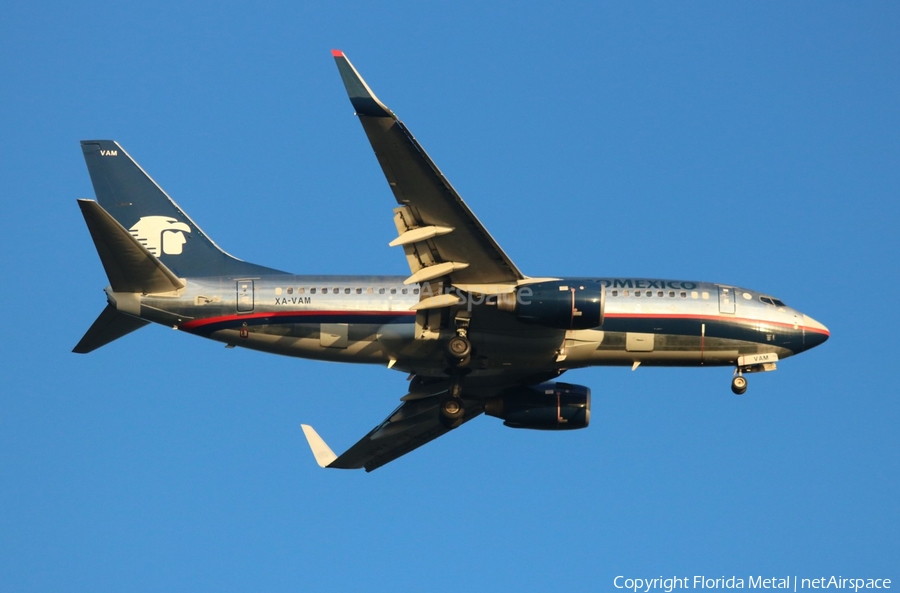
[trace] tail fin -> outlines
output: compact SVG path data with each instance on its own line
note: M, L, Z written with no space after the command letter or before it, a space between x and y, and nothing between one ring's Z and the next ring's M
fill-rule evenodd
M199 228L116 142L107 140L81 141L82 148L98 202L119 224L126 229L154 256L180 277L217 276L242 276L281 273L277 270L241 261L224 252Z

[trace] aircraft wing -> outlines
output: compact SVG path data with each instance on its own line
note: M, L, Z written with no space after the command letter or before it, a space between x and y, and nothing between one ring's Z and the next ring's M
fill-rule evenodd
M380 424L344 453L337 457L311 426L301 425L318 464L322 467L344 469L365 469L368 473L453 430L444 426L440 421L439 408L440 398L435 396L405 402L395 410ZM465 422L479 415L483 411L479 405L466 406L467 412L461 422Z
M374 94L342 52L333 49L333 54L348 94L397 201L400 206L394 210L398 236L390 245L403 247L412 273L405 283L420 283L446 277L456 286L498 284L510 286L525 278L483 226L402 122Z

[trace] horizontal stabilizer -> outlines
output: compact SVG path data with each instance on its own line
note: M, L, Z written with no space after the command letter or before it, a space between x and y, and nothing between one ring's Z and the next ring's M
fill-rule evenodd
M151 293L174 291L184 287L184 283L128 231L96 202L79 198L78 202L100 258L114 292Z
M108 304L72 351L76 353L89 353L150 323L120 312Z

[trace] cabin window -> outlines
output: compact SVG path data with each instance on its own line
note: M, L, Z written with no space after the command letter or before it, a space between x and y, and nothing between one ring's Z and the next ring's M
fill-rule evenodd
M628 297L630 293L630 291L626 289L627 290L623 290L623 295L624 297Z
M385 294L385 288L380 288L379 290L379 294Z
M694 299L698 299L699 297L699 293L696 291L692 291L691 294L691 298Z
M641 296L641 292L640 290L636 290L634 294L635 297L639 297Z
M397 290L396 288L391 288L390 293L391 295L396 294Z
M657 296L659 297L663 297L664 295L664 291L658 291ZM674 294L673 292L672 294Z
M305 293L305 289L302 287L298 287L297 290L297 294L303 294Z
M419 293L419 288L414 288L413 290L413 294L418 295Z
M668 294L669 298L674 298L675 296L675 292L670 290Z
M646 295L648 298L653 296L653 292L651 290L647 290L646 293Z
M619 296L618 295L618 291L617 290L613 290L612 292L612 296L615 297Z
M333 294L338 294L340 293L340 289L337 287L333 288Z
M752 300L752 296L751 294L747 292L743 292L742 295L742 297L746 300Z
M362 288L357 287L356 290L356 294L362 294Z
M401 294L408 294L408 290L407 288L403 288L401 292L403 293Z
M317 289L314 287L310 289L310 294L316 294Z
M286 290L287 294L293 294L293 287L288 287Z
M366 290L366 293L369 294L374 294L374 290L372 287L368 287Z
M323 287L321 290L322 294L328 294L328 289L327 287Z
M702 299L705 300L709 300L709 292L705 291L703 291L702 294Z
M345 288L345 291L344 289L345 294L349 294L351 293L351 289L349 288Z
M281 287L277 287L276 289L275 287L275 295L281 295L282 293L282 289Z
M687 295L686 291L681 291L680 293L680 297L682 298L686 298L687 296Z

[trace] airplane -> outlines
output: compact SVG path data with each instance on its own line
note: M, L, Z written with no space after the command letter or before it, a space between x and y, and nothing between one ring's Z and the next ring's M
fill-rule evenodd
M343 454L337 456L310 425L301 425L316 462L323 467L372 471L484 414L501 419L506 427L565 431L589 426L592 393L588 387L554 380L567 371L593 366L734 366L731 388L739 396L747 390L746 374L776 370L777 362L821 344L831 336L826 326L768 294L728 284L649 278L583 277L532 277L525 275L495 241L403 123L378 99L342 51L332 50L343 84L396 200L393 217L397 235L389 244L402 250L410 269L410 276L299 276L237 259L219 248L118 143L104 139L80 142L97 200L77 200L109 281L106 307L74 349L76 353L88 353L152 322L236 347L318 360L381 365L408 374L408 386L398 408Z

